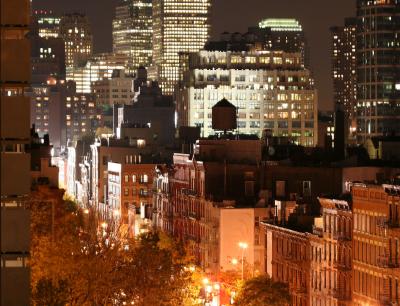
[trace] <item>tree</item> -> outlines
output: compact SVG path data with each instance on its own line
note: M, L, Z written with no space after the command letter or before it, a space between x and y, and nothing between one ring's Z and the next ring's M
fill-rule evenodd
M35 301L35 305L40 306L46 306L50 305L55 306L62 306L66 305L68 299L67 296L67 285L65 281L60 281L56 284L49 279L42 278L38 282L34 291L33 300Z
M289 305L290 301L290 295L288 287L286 284L278 282L274 282L269 276L263 275L245 281L238 294L235 300L235 304L239 306L261 306L265 305L272 306L284 306Z
M118 222L108 221L108 224L102 223L95 212L84 213L74 202L67 198L63 199L60 192L42 192L33 194L31 202L32 225L31 267L32 275L31 280L33 303L39 305L120 305L124 303L147 306L148 305L196 305L196 290L192 290L193 286L193 270L187 269L191 264L191 258L187 256L185 245L168 237L165 233L149 232L135 239L118 236Z

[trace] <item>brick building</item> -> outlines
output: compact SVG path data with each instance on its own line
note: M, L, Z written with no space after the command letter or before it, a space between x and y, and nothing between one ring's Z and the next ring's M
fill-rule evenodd
M400 233L399 214L400 192L399 186L384 185L380 186L364 186L353 187L353 207L354 219L353 242L353 277L354 281L353 300L353 305L396 305L399 301L399 279L400 275L399 266L399 243Z
M154 170L157 165L153 164L128 164L108 162L108 205L110 210L118 219L131 237L140 233L146 230L146 225L150 224L151 215L150 211L152 204L152 184L155 171Z
M248 246L245 253L245 262L255 270L263 270L263 249L258 227L260 221L269 216L269 210L258 199L259 187L256 183L259 177L259 163L261 156L260 140L206 139L201 139L196 147L194 158L187 154L174 154L172 169L158 168L154 186L155 192L154 201L153 220L157 227L170 233L175 237L183 239L189 243L190 249L197 262L205 271L216 273L222 270L231 270L239 268L231 264L231 258L241 258L241 250L238 245L239 242L246 242Z

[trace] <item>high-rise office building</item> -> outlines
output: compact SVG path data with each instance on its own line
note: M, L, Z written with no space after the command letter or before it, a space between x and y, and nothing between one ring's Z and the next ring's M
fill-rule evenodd
M60 37L64 39L65 46L66 66L68 67L81 66L85 64L88 59L92 54L92 35L90 25L87 16L83 14L77 13L70 14L66 14L61 18L60 25Z
M44 38L32 33L29 37L31 46L32 84L45 84L50 76L59 80L65 78L66 69L65 64L65 52L64 41L60 38Z
M76 82L76 91L79 93L92 93L92 83L104 79L112 79L114 71L124 69L127 74L131 73L132 69L132 62L130 57L124 54L104 53L99 53L89 58L83 67L67 67L66 72L66 79Z
M120 4L116 7L115 16L113 23L113 49L114 53L120 53L128 55L133 60L134 69L136 69L140 66L148 67L151 63L152 55L152 38L153 34L152 29L152 0L121 0Z
M357 67L356 52L356 42L357 18L346 18L344 26L331 27L332 46L331 53L332 74L334 94L334 101L335 105L340 105L351 123L351 120L355 119L357 99L357 76L356 71Z
M400 0L357 0L357 13L359 24L357 35L357 116L357 140L362 143L368 137L390 135L400 130L400 24Z
M48 78L53 77L59 79L65 79L65 47L63 39L59 35L59 25L61 18L52 13L52 11L36 10L33 12L29 37L31 46L31 54L32 76L31 80L32 84L46 84Z
M203 48L210 35L210 20L211 0L185 0L181 1L171 0L155 0L153 3L153 65L151 70L149 70L149 76L156 79L160 84L164 94L172 94L176 83L179 78L179 52L196 52Z
M287 53L280 51L240 51L202 50L187 57L182 54L182 71L183 79L179 84L175 93L176 98L179 126L197 126L201 128L204 137L214 133L212 126L212 115L211 108L220 100L226 97L237 109L237 132L256 135L262 138L264 130L270 130L274 136L287 137L291 138L294 143L309 146L317 146L317 92L309 70L303 67L300 53Z
M35 32L39 36L43 38L58 38L60 35L60 25L61 17L56 15L50 10L34 10L32 16L32 26L31 30Z
M0 260L1 264L0 305L30 305L30 274L28 266L28 261L30 249L30 213L26 208L26 204L30 190L30 154L25 152L30 141L29 112L29 98L25 96L30 80L30 53L29 40L25 38L29 30L30 0L1 0L0 21L1 38L0 85L0 118L1 126L0 131L1 153L1 221Z
M266 42L264 47L268 50L281 50L287 52L300 52L302 55L302 63L306 66L308 66L308 56L307 45L304 33L302 26L298 20L289 18L268 18L259 22L259 26L260 34L264 35L263 40Z

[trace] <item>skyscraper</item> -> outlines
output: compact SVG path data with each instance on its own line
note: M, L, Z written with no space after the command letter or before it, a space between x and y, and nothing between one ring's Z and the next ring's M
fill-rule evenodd
M33 11L31 26L31 30L29 35L31 46L32 84L46 84L48 77L53 77L59 79L65 79L65 46L64 41L59 34L60 30L59 26L61 18L55 15L51 11L39 10Z
M361 143L368 137L389 135L400 131L400 0L357 0L357 13L359 24L357 35L357 139Z
M42 10L35 10L32 15L32 30L39 36L43 38L58 38L60 34L59 28L61 17L56 15L52 11Z
M332 42L331 59L334 96L334 102L338 107L340 104L351 124L351 120L355 119L357 99L357 76L356 71L357 67L356 52L356 42L357 18L346 18L344 26L331 27Z
M281 50L285 52L300 52L302 55L302 63L308 67L308 57L307 44L302 26L298 20L289 18L268 18L259 22L258 28L263 36L262 38L265 44L264 48L268 50L272 50L276 51ZM250 32L254 31L253 28Z
M28 264L30 245L30 212L25 208L30 190L30 155L26 152L27 146L30 142L30 131L29 122L30 113L29 98L25 95L30 79L30 51L29 42L25 36L28 32L29 28L30 0L1 0L0 23L1 36L0 87L0 118L1 126L0 130L1 152L1 223L0 258L1 266L0 305L30 305L30 278Z
M66 65L67 67L80 66L84 65L89 57L92 55L92 35L89 22L87 16L83 14L77 13L70 14L66 14L61 18L60 25L60 37L64 39L65 47Z
M288 53L280 51L250 50L227 50L216 49L212 50L204 50L190 54L187 59L182 56L182 71L183 79L179 83L175 92L179 126L197 126L201 128L203 137L207 137L215 133L212 127L212 107L220 100L225 98L237 107L237 132L256 135L262 138L264 130L268 130L275 136L290 138L294 143L306 146L315 146L317 142L317 105L318 97L310 71L301 64L301 53Z
M152 0L121 0L120 4L116 8L115 17L113 21L113 49L114 53L122 53L131 57L134 67L132 68L136 69L140 66L148 67L151 63L152 55Z
M162 88L163 94L172 94L174 89L175 84L179 78L179 52L196 52L203 48L210 35L210 20L211 0L184 0L180 1L172 0L153 0L153 65L151 70L149 70L149 76L158 80Z

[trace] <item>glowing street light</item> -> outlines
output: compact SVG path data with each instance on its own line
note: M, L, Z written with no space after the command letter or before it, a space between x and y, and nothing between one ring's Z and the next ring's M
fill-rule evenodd
M232 265L237 265L239 261L238 260L237 258L233 258L231 261Z
M241 249L247 249L248 247L248 243L244 242L239 242L238 244Z
M241 278L243 281L244 277L244 253L245 251L248 247L248 243L244 242L239 242L238 244L239 246L242 250L242 269Z

